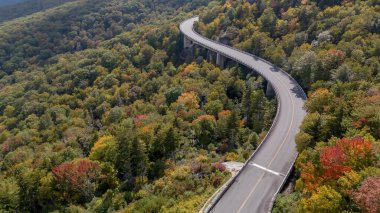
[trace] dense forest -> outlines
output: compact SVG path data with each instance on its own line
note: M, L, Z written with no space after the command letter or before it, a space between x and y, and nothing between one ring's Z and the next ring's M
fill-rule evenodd
M379 1L266 1L260 0L253 4L243 1L229 1L209 8L208 12L200 14L202 22L197 25L198 31L210 38L218 40L264 58L278 65L295 77L307 92L309 98L305 107L308 112L296 140L299 155L295 168L297 179L293 193L280 195L275 204L274 212L380 212L380 180L380 133L380 61L380 10Z
M193 56L182 49L183 41L178 28L179 22L197 13L201 20L195 29L203 35L267 59L290 73L302 86L309 96L305 106L308 112L296 140L299 155L295 167L295 183L277 198L273 212L379 212L380 182L380 73L380 8L378 0L359 1L285 0L234 1L230 0L85 0L65 1L61 0L36 10L36 5L23 3L26 9L7 15L0 14L0 49L0 190L0 212L197 212L205 202L230 176L222 162L230 160L244 162L259 144L269 128L276 113L276 100L265 96L263 79L245 68L231 62L224 70L205 60L205 51L199 48Z
M224 70L202 59L202 49L195 59L182 50L183 43L178 26L189 11L203 10L209 1L146 1L136 0L90 1L84 0L71 2L49 10L3 23L0 27L0 187L0 211L11 212L109 212L121 210L125 212L193 212L199 210L207 199L230 176L222 162L231 160L244 162L257 146L270 126L276 111L276 99L266 97L263 90L264 80L242 67L231 64Z
M24 0L17 1L13 0L10 2L2 1L0 0L0 23L9 20L16 18L21 17L32 14L36 12L44 11L44 10L55 7L69 1L75 1L73 0Z
M20 3L27 0L0 0L0 6L5 6L15 4Z

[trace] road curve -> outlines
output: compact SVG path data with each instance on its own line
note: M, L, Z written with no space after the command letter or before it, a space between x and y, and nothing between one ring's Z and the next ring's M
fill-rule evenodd
M193 26L194 22L198 21L198 16L184 21L180 25L180 29L184 36L196 44L220 54L252 69L261 75L269 82L270 82L276 93L278 104L277 114L273 124L267 135L259 147L247 161L242 169L232 182L212 206L209 212L222 213L245 213L266 212L271 211L272 201L275 196L282 187L293 165L297 155L295 140L295 136L298 132L302 121L306 114L303 107L306 96L302 89L297 82L284 71L269 62L250 54L205 38L194 31Z

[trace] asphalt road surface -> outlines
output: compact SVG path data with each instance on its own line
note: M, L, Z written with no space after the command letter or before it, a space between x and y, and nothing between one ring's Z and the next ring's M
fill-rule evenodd
M217 52L254 70L265 78L275 89L278 101L278 112L274 122L269 133L253 156L242 170L233 183L214 206L210 211L217 213L254 213L269 212L272 199L280 189L287 177L286 176L293 164L297 155L295 141L295 136L299 131L299 127L306 113L303 107L306 98L303 91L296 81L282 70L274 65L262 59L244 52L208 39L200 35L193 30L193 24L199 19L196 16L181 23L180 28L181 32L194 43L210 50Z

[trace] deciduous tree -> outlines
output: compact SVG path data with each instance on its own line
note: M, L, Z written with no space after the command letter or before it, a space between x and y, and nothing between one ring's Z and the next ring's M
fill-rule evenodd
M52 170L53 175L56 186L56 190L62 193L62 199L68 202L81 203L87 202L92 199L97 188L97 183L100 177L101 170L99 164L99 163L85 159L81 159L75 161L64 163L56 167Z
M375 177L370 177L363 181L359 189L353 193L353 196L355 201L359 206L363 212L372 213L376 213L380 211L380 204L379 200L380 196L380 177L379 175Z

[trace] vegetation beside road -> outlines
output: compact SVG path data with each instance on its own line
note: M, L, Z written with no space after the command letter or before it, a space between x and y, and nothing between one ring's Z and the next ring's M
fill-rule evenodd
M276 202L274 212L358 212L378 212L380 208L377 201L380 194L379 187L372 187L380 184L380 150L379 145L380 133L380 85L379 80L380 58L380 8L377 1L269 1L260 0L252 4L245 1L227 1L214 6L201 15L197 30L209 38L218 39L223 42L264 58L278 65L295 77L308 93L309 99L305 106L308 112L296 140L297 146L300 153L296 163L296 172L298 179L293 193L289 195L280 195Z
M192 212L200 209L208 198L229 176L221 162L225 160L243 161L251 154L272 122L275 112L275 100L266 99L263 90L263 79L240 67L232 65L223 70L203 60L185 61L178 24L185 18L180 15L206 5L208 1L166 1L162 3L147 1L115 1L81 1L71 2L50 10L3 23L0 28L0 188L5 189L0 191L0 209L9 212L47 212L53 211L76 212L110 212L114 211L137 212Z

